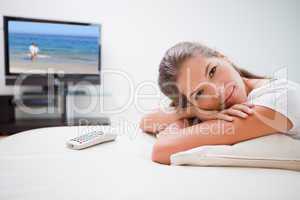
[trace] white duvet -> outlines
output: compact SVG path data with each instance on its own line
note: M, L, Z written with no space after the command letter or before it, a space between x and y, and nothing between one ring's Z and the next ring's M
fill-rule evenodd
M56 128L46 128L33 130L14 135L0 140L0 200L35 199L51 200L58 199L82 199L86 200L99 199L128 199L132 200L139 199L170 199L174 200L179 199L231 199L300 199L300 172L270 169L249 168L166 166L151 162L151 149L155 139L143 133L132 133L128 130L120 131L119 136L115 142L107 143L79 151L67 149L65 145L65 141L88 129L82 126L80 131L77 127L58 127Z

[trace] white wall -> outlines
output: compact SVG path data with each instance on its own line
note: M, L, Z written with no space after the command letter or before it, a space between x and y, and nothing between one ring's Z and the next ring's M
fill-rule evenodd
M123 1L86 0L82 1L60 0L28 0L24 1L16 0L0 0L0 15L6 15L63 20L95 22L102 24L103 68L110 69L119 69L128 73L133 79L135 86L146 80L157 81L158 65L165 50L179 41L200 41L223 52L241 66L258 73L270 75L280 68L288 66L288 74L290 79L300 82L299 72L300 62L299 58L300 46L300 16L299 12L300 4L297 0L286 1L282 0L260 0L244 1L236 0L218 1L214 0L206 1L195 0L157 1L143 1L139 0ZM115 102L122 104L123 100L128 98L128 85L116 78L107 76L105 90L112 95ZM0 37L0 93L11 93L11 88L4 86L3 38ZM1 24L1 37L3 34L3 28Z

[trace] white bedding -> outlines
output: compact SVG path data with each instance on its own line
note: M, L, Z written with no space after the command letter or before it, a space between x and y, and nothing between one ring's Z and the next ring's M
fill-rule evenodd
M80 199L88 200L97 199L128 199L132 200L151 199L198 199L231 199L300 199L300 173L293 171L269 169L218 167L165 166L151 162L151 148L155 138L140 132L130 134L130 129L118 132L119 136L116 141L100 145L80 151L70 150L65 147L65 141L77 135L79 131L77 127L59 127L51 128L36 129L11 136L0 140L0 200L17 199L27 200L41 199L45 200ZM88 130L85 126L80 130Z

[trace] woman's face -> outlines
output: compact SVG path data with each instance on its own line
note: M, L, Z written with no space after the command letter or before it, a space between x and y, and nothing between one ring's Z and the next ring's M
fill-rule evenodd
M183 62L179 72L176 84L180 92L186 96L191 103L199 108L206 110L221 110L230 107L235 104L241 103L246 101L247 97L247 92L245 84L243 79L237 71L233 68L232 64L228 62L225 58L218 57L206 58L200 55L197 55Z

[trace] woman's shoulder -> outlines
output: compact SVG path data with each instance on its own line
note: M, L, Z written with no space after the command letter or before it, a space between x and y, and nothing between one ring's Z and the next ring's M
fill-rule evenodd
M260 85L252 90L248 95L248 99L250 98L254 98L267 94L271 94L276 95L281 94L285 92L293 93L297 92L296 93L300 92L300 84L290 80L283 78L278 79L274 78L273 78L266 80Z
M271 109L280 113L290 119L293 125L293 129L288 132L293 132L300 136L300 107L298 104L300 101L300 84L286 79L270 79L267 83L259 87L254 89L249 93L248 98L248 102L253 103L251 104L267 107Z

